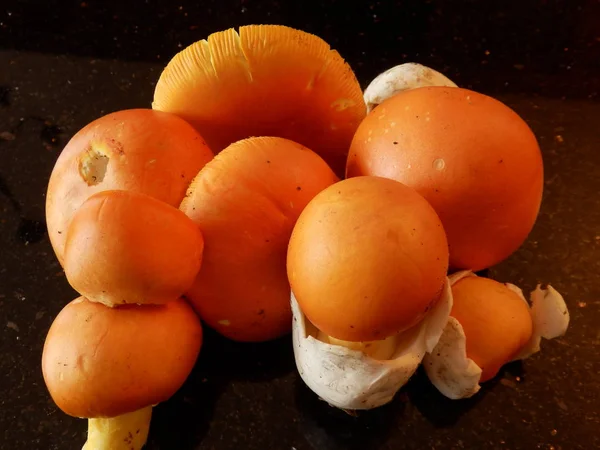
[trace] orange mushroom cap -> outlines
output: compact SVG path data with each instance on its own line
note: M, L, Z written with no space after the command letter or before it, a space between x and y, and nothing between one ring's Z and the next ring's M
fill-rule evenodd
M205 241L202 267L192 287L186 295L205 322L224 336L239 341L263 341L273 339L289 332L291 327L290 289L286 274L286 249L296 219L307 203L320 191L335 182L337 178L328 165L315 153L297 143L278 137L260 137L247 139L233 144L219 154L201 170L190 186L189 191L180 207L202 230Z
M193 125L204 137L215 153L234 142L252 136L280 136L300 143L321 155L339 175L343 174L348 150L353 134L367 112L360 86L352 70L339 54L317 36L288 27L275 25L251 25L240 27L239 34L233 28L212 34L208 38L190 45L171 60L161 75L155 90L153 108L177 114Z
M287 270L292 290L304 314L322 332L337 339L348 341L371 341L384 339L417 323L439 298L445 282L448 265L448 248L445 234L440 221L432 207L414 190L395 181L383 178L366 176L347 179L333 185L319 193L302 212L294 228L289 244Z
M133 109L111 113L92 122L76 133L61 153L55 164L48 184L46 204L46 219L50 240L58 259L62 265L67 230L72 216L85 200L94 193L112 189L121 189L144 193L177 207L180 203L191 180L205 163L214 156L200 135L182 119L174 115L148 109Z
M193 368L202 344L202 330L200 322L193 310L184 300L178 299L159 306L127 306L112 308L92 302L80 297L66 305L55 319L47 335L42 356L42 369L45 382L52 398L60 409L71 416L86 418L114 417L165 401L180 388Z
M64 266L66 277L73 288L88 299L111 306L121 304L157 304L179 298L192 284L201 266L203 246L203 237L197 226L180 210L152 197L130 191L111 190L97 193L84 202L74 215L67 232L64 256Z
M488 96L462 88L442 87L423 87L402 92L383 102L366 117L354 136L347 163L347 176L372 175L394 179L414 188L429 201L439 215L447 234L450 250L450 266L455 269L479 270L494 265L508 257L523 243L535 223L541 202L543 186L543 164L540 150L533 132L519 116L504 104Z
M453 297L454 301L451 315L459 321L466 337L466 349L467 357L471 359L482 369L481 383L494 377L503 365L511 361L531 338L533 327L531 315L527 303L517 294L501 283L487 278L470 276L461 279L452 286Z

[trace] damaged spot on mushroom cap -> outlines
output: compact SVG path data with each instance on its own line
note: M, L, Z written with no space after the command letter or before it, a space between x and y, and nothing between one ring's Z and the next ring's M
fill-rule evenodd
M356 105L356 102L350 99L346 98L339 98L332 102L330 106L331 108L337 110L335 111L340 112L352 107Z
M88 186L92 186L100 184L104 179L106 175L108 164L110 159L100 146L92 144L81 154L79 161L78 170L82 179L86 182Z
M229 320L225 319L221 320L220 321L219 319L218 324L225 326L230 326L231 324L231 322Z
M444 170L445 166L445 162L444 159L438 158L433 161L433 168L438 171L440 171Z

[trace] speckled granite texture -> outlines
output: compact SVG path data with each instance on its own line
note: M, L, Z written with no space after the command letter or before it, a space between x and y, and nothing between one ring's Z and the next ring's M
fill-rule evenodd
M55 259L46 234L44 219L45 187L55 159L70 137L86 123L113 110L150 105L154 84L164 64L179 48L222 28L248 23L284 23L314 32L328 40L351 63L364 85L383 68L412 59L442 70L459 84L497 96L521 114L537 134L545 157L546 187L538 224L521 250L489 273L498 280L515 282L529 291L538 282L550 282L566 297L571 313L571 326L566 337L544 344L542 352L526 362L509 365L473 399L455 402L444 399L419 372L390 405L353 418L330 408L307 390L296 373L289 338L263 345L237 345L208 332L199 365L178 395L156 408L148 449L254 450L531 449L600 449L600 282L600 98L600 4L596 1L514 1L491 6L486 2L374 2L351 8L346 1L314 2L202 1L167 5L166 1L128 2L4 1L0 7L0 443L1 449L79 449L85 438L86 422L65 416L52 404L44 385L39 364L45 334L58 310L75 296Z

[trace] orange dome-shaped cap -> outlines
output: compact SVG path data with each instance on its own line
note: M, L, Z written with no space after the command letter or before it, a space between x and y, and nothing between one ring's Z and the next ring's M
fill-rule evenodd
M252 136L279 136L301 143L323 157L338 174L343 174L346 157L353 134L367 112L359 83L350 67L335 50L317 36L284 26L270 25L241 26L239 32L230 29L210 35L207 40L196 42L179 53L167 65L156 86L153 108L174 113L184 118L200 132L214 151L218 152L234 142Z
M308 202L320 191L338 180L329 167L317 154L294 142L278 137L263 137L243 140L233 144L218 155L199 172L180 208L201 228L205 241L202 267L192 288L186 295L207 324L229 338L240 341L263 341L279 337L291 330L290 290L286 274L286 252L290 234L298 216Z
M66 305L53 322L46 338L42 358L42 370L46 385L57 406L67 414L84 418L112 417L131 412L167 400L180 388L193 368L202 344L202 329L199 319L191 307L181 298L159 306L137 306L131 305L113 308L80 297Z
M448 264L448 248L445 234L439 219L430 204L414 190L395 181L377 177L357 177L334 184L317 195L302 212L293 231L289 244L287 267L290 284L301 309L312 323L329 336L346 341L365 341L380 340L406 329L416 323L438 299L444 285Z
M68 230L64 256L64 269L69 282L75 290L90 300L100 302L110 306L121 304L158 304L178 298L191 286L201 266L203 246L203 238L200 230L189 218L178 209L147 195L121 190L111 190L94 194L75 212Z
M66 233L72 216L85 200L94 193L111 189L121 189L144 193L174 206L178 207L191 180L205 163L212 158L213 154L199 134L182 119L174 115L148 109L133 109L111 113L92 122L83 128L71 139L58 158L49 181L46 203L46 218L50 240L58 259L62 265Z
M370 175L391 178L414 188L429 201L439 215L447 234L450 250L450 267L479 270L496 264L505 259L521 245L531 230L537 217L542 197L543 183L543 167L542 156L534 134L523 119L503 103L488 96L462 88L442 87L424 87L401 92L383 102L368 115L359 127L353 140L347 166L347 176Z

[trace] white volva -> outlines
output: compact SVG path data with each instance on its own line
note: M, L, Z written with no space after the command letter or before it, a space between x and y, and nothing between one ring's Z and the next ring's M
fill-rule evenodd
M410 329L400 334L393 340L395 347L389 359L375 359L360 351L324 342L318 338L319 330L304 316L292 292L291 300L293 316L293 343L296 364L301 377L308 387L332 406L347 410L362 410L375 408L390 402L396 393L412 376L427 353L432 351L436 345L448 320L452 305L452 295L449 282L447 279L442 296L436 305L429 311L421 322Z
M423 362L425 370L430 380L441 393L450 399L458 399L471 397L479 391L480 387L479 383L482 371L477 364L466 356L466 338L462 327L457 319L451 316L434 350L426 355ZM567 330L570 318L566 304L563 298L555 289L549 285L543 290L540 285L531 293L529 304L523 294L521 288L506 282L507 287L517 293L530 308L533 326L531 338L514 360L519 360L527 358L540 350L541 338L552 339L564 335ZM450 284L452 285L464 277L477 276L472 271L462 271L450 276Z
M391 68L380 74L371 82L365 90L363 96L369 112L384 101L402 91L427 86L435 86L458 87L455 83L442 74L435 70L417 63L405 63Z

